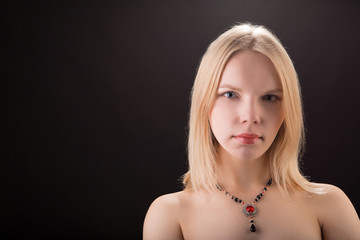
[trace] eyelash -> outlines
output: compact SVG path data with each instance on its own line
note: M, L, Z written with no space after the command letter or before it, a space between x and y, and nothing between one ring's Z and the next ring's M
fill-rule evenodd
M264 96L261 98L265 101L273 102L281 100L282 99L278 96L273 94L268 94ZM227 98L231 98L230 99L238 96L238 94L236 92L232 91L227 91L222 94L221 95ZM228 94L232 94L232 96L230 97L225 95L227 95ZM267 99L270 97L272 99Z
M273 102L281 100L279 96L272 94L268 94L266 95L262 98L266 101ZM272 100L268 100L265 98L270 97L272 98Z
M237 96L237 93L236 93L232 91L227 91L221 95L225 96L223 97L230 98L235 98L233 97L228 97L225 95L229 94L232 94L233 96Z

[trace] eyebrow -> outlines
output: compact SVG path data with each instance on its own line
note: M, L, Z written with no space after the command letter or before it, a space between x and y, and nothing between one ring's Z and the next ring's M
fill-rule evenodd
M222 88L226 88L233 89L240 92L242 91L241 88L238 88L228 84L224 84L218 87L220 88L218 89Z
M218 89L223 88L227 88L235 90L239 92L242 92L242 89L240 88L238 88L229 84L224 84L218 87L220 88ZM270 90L264 92L266 93L274 93L281 92L281 93L284 91L280 88L277 88L273 89Z
M266 92L267 93L274 93L281 92L282 93L283 92L281 88L275 88L277 89L273 89Z

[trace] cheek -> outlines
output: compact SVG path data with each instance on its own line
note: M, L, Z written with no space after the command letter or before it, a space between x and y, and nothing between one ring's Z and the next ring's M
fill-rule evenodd
M272 128L274 131L275 132L277 133L282 124L284 120L284 113L281 106L278 106L278 107L270 109L268 111L266 115L270 117L269 118L268 120L273 127Z
M219 108L213 108L210 113L209 116L209 118L210 126L215 136L217 136L218 131L219 131L224 124L224 118L221 118L221 112Z
M211 113L210 116L210 121L212 125L220 125L224 122L226 121L226 117L224 115L224 111L222 109L218 108L214 108Z
M221 101L215 102L213 107L209 115L209 120L211 128L216 138L223 134L227 132L228 127L233 120L234 116L233 108L229 107L228 105L224 104L223 105Z
M284 120L285 116L285 114L283 110L283 109L282 105L279 110L277 121L278 121L279 129L282 124Z

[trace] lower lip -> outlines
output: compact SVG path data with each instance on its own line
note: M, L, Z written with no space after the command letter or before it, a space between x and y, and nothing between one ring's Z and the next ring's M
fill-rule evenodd
M249 138L241 137L237 137L235 138L241 142L241 143L246 144L250 144L248 145L252 144L254 144L261 138Z

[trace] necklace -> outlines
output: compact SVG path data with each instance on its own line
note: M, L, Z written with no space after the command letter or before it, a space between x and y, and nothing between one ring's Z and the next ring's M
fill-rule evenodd
M239 198L233 195L226 191L217 184L216 185L217 189L225 193L226 196L233 200L237 203L242 203L243 205L243 213L244 213L246 217L250 217L250 232L256 232L256 229L253 218L255 217L258 212L258 210L256 206L255 205L263 196L272 183L272 179L270 178L260 194L258 194L252 203L246 203Z

